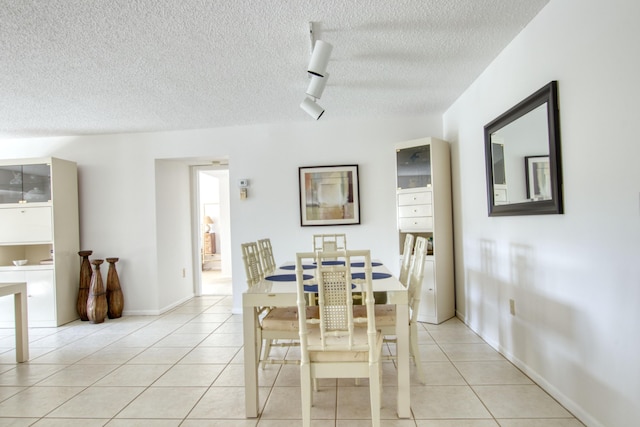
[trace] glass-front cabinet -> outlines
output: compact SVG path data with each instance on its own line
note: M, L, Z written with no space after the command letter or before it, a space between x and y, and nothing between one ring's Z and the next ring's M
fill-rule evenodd
M51 198L51 164L43 164L5 165L0 165L0 204L17 203L50 202Z
M77 168L75 162L50 157L33 159L0 160L0 283L26 282L28 291L27 308L30 327L52 327L62 325L78 318L76 310L79 239ZM0 328L13 326L13 297L0 297Z
M399 190L412 188L431 187L431 157L430 153L431 149L430 145L422 145L418 146L405 148L398 148L396 151L397 185Z
M434 138L424 138L396 144L396 174L397 186L396 195L397 209L398 253L402 258L406 234L425 237L428 242L428 255L426 260L418 320L430 323L440 323L454 316L455 309L453 273L453 247L450 154L449 142Z

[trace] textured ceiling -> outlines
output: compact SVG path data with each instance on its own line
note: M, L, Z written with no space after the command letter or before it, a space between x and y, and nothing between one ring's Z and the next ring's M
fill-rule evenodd
M187 129L312 121L299 107L308 83L306 69L310 56L309 21L316 22L316 37L334 45L328 71L331 75L320 104L327 110L321 121L365 117L442 114L549 0L131 0L0 0L0 136L47 136Z

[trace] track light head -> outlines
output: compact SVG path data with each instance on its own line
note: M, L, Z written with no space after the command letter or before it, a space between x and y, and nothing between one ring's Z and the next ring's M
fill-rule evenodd
M325 110L313 100L307 97L302 102L299 106L313 118L317 120L322 116Z

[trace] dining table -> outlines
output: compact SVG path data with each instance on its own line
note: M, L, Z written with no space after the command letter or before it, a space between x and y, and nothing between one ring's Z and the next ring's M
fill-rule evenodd
M259 311L261 307L287 307L296 306L297 288L293 261L280 266L257 284L246 290L242 295L243 313L245 404L246 418L255 418L259 416L259 398L258 369L260 357L257 339L257 331L259 319ZM381 262L372 261L372 286L374 292L387 292L387 304L396 304L397 400L397 414L399 418L411 418L410 403L409 310L407 289ZM365 274L363 262L352 261L351 266L352 277ZM304 267L304 275L313 276L314 269L311 264ZM354 292L360 291L361 285L354 279Z

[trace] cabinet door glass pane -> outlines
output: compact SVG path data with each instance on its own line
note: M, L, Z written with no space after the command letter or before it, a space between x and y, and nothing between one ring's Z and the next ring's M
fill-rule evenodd
M38 164L34 165L23 165L23 185L24 199L28 202L46 202L51 200L51 187L50 166L46 164Z
M22 166L19 165L15 166L0 166L0 203L18 203L22 198Z
M398 189L416 188L421 187L426 187L431 185L430 145L420 146L397 150L397 183Z
M20 165L0 166L0 203L18 203L22 201L31 202L47 202L51 200L51 186L50 165L46 164L37 164L33 165Z

